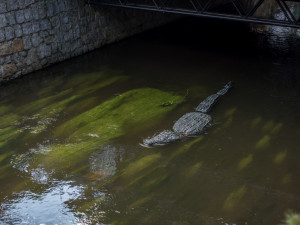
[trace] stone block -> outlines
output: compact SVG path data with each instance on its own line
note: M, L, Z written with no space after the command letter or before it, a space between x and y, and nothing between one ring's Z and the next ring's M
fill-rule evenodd
M26 7L25 0L18 0L20 10L21 9L27 8Z
M29 23L22 24L22 26L23 34L27 35L33 33L33 27L32 23L28 22Z
M40 19L39 12L39 5L38 4L34 4L31 6L33 18L35 20L39 20Z
M12 59L11 60L11 56L6 56L5 58L5 62L4 60L5 64L7 64L11 63Z
M5 43L0 43L0 56L4 56L9 55L12 53L12 49L10 43L11 42L3 42Z
M15 18L14 12L11 12L6 14L6 18L9 24L10 25L14 25L16 23Z
M64 36L64 40L65 42L69 42L69 41L73 40L73 33L71 29L70 31L65 34Z
M33 17L32 13L32 9L30 8L28 8L24 10L24 16L26 21L28 22L32 21Z
M56 38L56 42L61 43L63 42L63 35L60 31L58 34L57 32Z
M5 33L6 39L7 41L13 39L15 36L15 32L13 28L11 27L6 27L5 29Z
M38 55L40 59L42 59L46 57L49 57L51 54L51 47L50 45L42 44L38 47Z
M1 81L4 74L4 70L3 66L0 66L0 81ZM2 65L1 63L0 65Z
M58 8L60 12L67 10L66 9L64 2L65 1L58 1Z
M13 39L12 46L13 52L19 52L23 50L23 40L21 39L15 39L14 41Z
M17 62L19 58L20 58L18 53L17 52L15 53L11 56L11 60L14 62ZM18 64L17 63L17 65L18 65Z
M45 66L48 62L48 60L47 59L43 59L42 61L41 59L41 65Z
M7 8L5 0L4 2L0 2L0 12L1 14L7 12Z
M32 28L33 32L39 32L40 30L40 23L37 21L36 21L32 23Z
M25 21L24 13L23 10L19 10L21 11L17 11L16 14L16 19L17 23L21 24L22 23Z
M26 7L34 3L36 1L34 0L25 0L25 5Z
M36 50L37 49L33 48L29 50L26 58L26 64L28 65L32 65L34 63L38 61L37 52L36 54Z
M18 38L22 36L23 34L21 26L18 24L14 26L15 36Z
M44 38L44 43L49 44L51 44L54 40L55 38L52 36L48 36Z
M31 48L32 47L31 40L30 36L26 36L24 37L23 38L23 46L24 50L27 50Z
M15 64L14 63L10 63L8 64L4 64L3 67L3 73L2 77L5 78L11 76L17 72L17 68Z
M66 24L69 22L68 14L66 13L61 13L60 15L60 19L61 23Z
M79 38L80 38L80 27L77 25L73 30L73 35L75 40Z
M0 28L7 26L7 21L5 15L6 14L0 14Z
M5 34L3 29L0 29L0 43L4 41L5 41Z
M19 55L22 57L26 57L27 56L27 52L26 51L23 51L19 52Z
M9 0L5 2L7 2L7 7L8 11L12 11L17 10L19 6L18 1L13 1Z
M39 35L41 38L45 38L49 36L49 33L46 31L41 31L39 34Z
M50 19L50 20L53 27L58 27L60 23L59 18L59 16L57 15L53 17Z
M54 41L51 45L52 53L53 54L57 53L58 47L57 43L55 42Z
M48 1L46 6L47 10L47 17L52 17L54 14L54 7L53 2Z
M38 47L42 41L42 38L36 33L32 35L31 40L32 44L34 47Z
M40 19L42 19L46 17L47 16L46 13L46 7L45 2L39 2L39 6L38 7L39 11L39 15Z
M40 22L40 26L41 30L50 30L51 29L51 25L49 20L48 19L44 19Z

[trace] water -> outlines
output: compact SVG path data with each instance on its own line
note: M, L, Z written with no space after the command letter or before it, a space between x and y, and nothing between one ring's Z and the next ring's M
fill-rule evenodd
M272 27L263 32L253 32L245 25L188 18L65 62L50 67L1 86L0 95L0 224L127 224L180 225L195 224L199 225L234 224L280 224L287 210L300 211L300 166L299 162L300 108L299 102L300 64L299 32L287 36L286 30ZM192 111L207 96L216 92L230 80L235 80L235 87L218 101L210 113L214 123L203 135L156 148L143 148L139 144L143 139L165 129L170 129L175 121L184 113Z

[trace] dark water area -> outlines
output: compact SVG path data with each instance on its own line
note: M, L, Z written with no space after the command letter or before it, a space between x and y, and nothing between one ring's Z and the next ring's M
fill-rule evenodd
M288 210L300 212L300 139L300 106L299 102L300 92L300 32L292 29L273 27L252 27L244 24L186 18L45 69L1 85L0 94L0 224L84 224L211 225L269 225L280 224ZM217 92L231 79L235 82L234 88L219 100L210 113L214 123L199 137L188 138L162 147L146 148L139 145L145 137L149 137L165 129L171 129L175 121L185 113L190 112L206 97Z

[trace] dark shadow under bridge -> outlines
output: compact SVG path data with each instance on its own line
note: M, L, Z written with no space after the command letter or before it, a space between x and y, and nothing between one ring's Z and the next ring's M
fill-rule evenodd
M144 10L167 13L172 13L176 14L221 19L262 24L282 26L289 27L300 28L300 0L85 0L88 4L112 6Z

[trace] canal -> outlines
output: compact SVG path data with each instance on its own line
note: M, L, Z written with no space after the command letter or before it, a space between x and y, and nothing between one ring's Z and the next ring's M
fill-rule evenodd
M245 24L187 18L173 23L36 72L0 86L0 224L53 224L180 225L252 225L280 224L288 210L300 212L300 105L299 101L300 93L300 32L286 28L270 27L262 32L255 31ZM214 122L202 135L159 147L145 148L138 144L145 138L166 129L171 129L175 121L185 113L190 112L206 97L215 93L231 80L235 83L233 88L217 102L210 113Z

